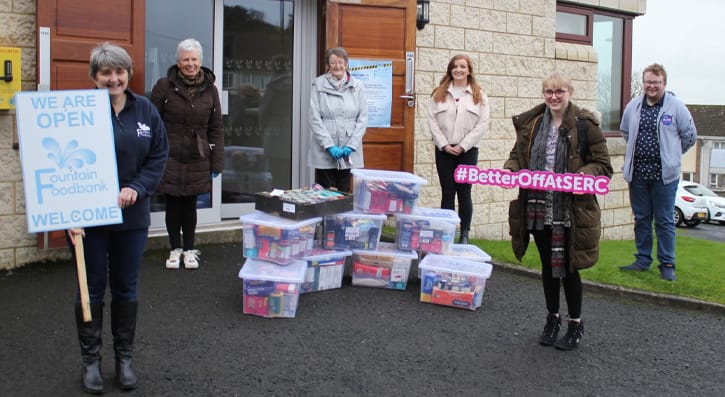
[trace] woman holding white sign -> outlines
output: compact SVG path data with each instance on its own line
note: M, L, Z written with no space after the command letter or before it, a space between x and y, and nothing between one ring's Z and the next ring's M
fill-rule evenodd
M89 323L84 321L79 298L76 303L75 312L83 363L82 372L82 389L88 393L99 394L104 392L104 383L101 371L102 319L106 284L111 286L111 326L115 356L116 381L122 390L131 390L137 387L137 377L132 366L132 355L138 305L137 296L137 283L140 265L147 239L150 222L150 199L161 179L168 152L166 132L162 119L149 100L130 91L128 86L133 70L131 58L123 48L109 43L103 43L91 51L89 74L97 88L109 90L113 115L112 120L120 192L118 198L118 205L123 211L123 224L68 230L68 241L73 246L81 237L85 241L83 245L92 319Z
M435 146L435 155L436 167L442 191L441 208L455 210L456 195L458 198L458 211L461 222L459 243L468 243L469 232L473 213L473 204L471 195L472 185L467 183L456 183L453 173L459 165L476 165L478 160L478 145L488 127L489 117L489 105L488 98L474 76L472 61L469 56L460 54L454 56L449 63L445 74L431 96L428 109L428 118L430 130Z
M563 191L539 190L520 188L518 198L510 203L509 220L513 251L519 260L524 256L529 242L529 235L533 234L542 264L542 280L548 316L539 342L543 345L556 347L563 350L571 350L577 347L583 334L583 324L581 320L582 286L579 270L593 266L598 259L600 232L600 210L595 194L575 194ZM611 177L613 172L604 135L599 127L599 119L593 113L570 102L574 89L569 79L557 73L552 73L543 80L542 91L544 103L512 118L516 132L516 142L503 169L515 172L526 170L548 172L559 174L572 173ZM568 329L562 339L557 339L561 326L559 311L560 287L563 283L569 318Z

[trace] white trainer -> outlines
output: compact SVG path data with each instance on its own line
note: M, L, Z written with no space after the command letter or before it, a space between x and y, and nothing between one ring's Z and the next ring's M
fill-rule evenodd
M167 269L179 269L181 257L183 250L184 249L178 248L177 249L171 250L169 254L169 258L166 261L165 265Z
M199 265L198 259L200 254L200 250L188 250L183 252L183 257L184 267L187 269L198 269Z

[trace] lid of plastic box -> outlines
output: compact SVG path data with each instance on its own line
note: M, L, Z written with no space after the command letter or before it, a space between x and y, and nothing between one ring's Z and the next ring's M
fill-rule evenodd
M323 261L346 257L351 255L353 253L349 250L331 250L318 247L312 248L311 254L300 258L301 260L310 261Z
M459 257L435 254L427 254L420 262L418 266L420 270L429 270L443 272L448 272L477 277L485 278L489 278L494 267L489 263L466 260Z
M353 211L346 211L348 212L343 212L331 215L326 215L325 218L333 217L363 218L375 220L385 221L387 218L387 214L369 213Z
M465 259L483 262L490 262L492 258L490 255L477 246L472 244L450 244L445 254L451 256L462 257L460 258Z
M352 252L355 255L382 256L388 256L412 259L418 259L418 252L411 250L402 250L398 249L396 244L387 242L378 242L376 250L367 250L353 249Z
M420 207L414 207L411 214L396 213L393 215L397 218L427 219L435 218L437 220L458 224L460 222L460 218L456 212L456 211L448 209Z
M239 278L253 280L260 280L291 283L300 283L304 282L307 265L306 261L297 260L288 265L280 265L266 261L248 258L242 267L239 273Z
M295 220L284 218L257 210L250 213L240 216L240 221L243 223L250 223L276 227L284 229L292 229L314 224L322 221L322 217L317 217L301 220Z
M358 177L369 180L377 180L395 182L403 182L414 183L423 185L427 184L427 180L409 172L399 171L378 170L364 169L357 168L359 169L352 169L351 172L354 177Z

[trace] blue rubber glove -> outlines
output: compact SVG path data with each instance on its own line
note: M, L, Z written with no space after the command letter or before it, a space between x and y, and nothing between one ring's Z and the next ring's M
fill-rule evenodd
M327 150L331 157L336 160L341 158L343 154L343 151L339 147L333 146L327 149Z
M211 179L213 179L220 175L220 173L215 172L211 172Z
M355 151L355 150L348 146L345 146L342 150L342 157L349 157L351 153Z

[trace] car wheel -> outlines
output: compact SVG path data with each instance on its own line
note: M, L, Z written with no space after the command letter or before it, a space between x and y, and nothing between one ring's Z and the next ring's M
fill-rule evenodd
M694 219L692 220L685 220L684 223L686 226L691 228L695 227L700 224L701 221L698 219Z
M683 221L683 216L681 211L677 208L675 208L674 211L674 216L675 226L679 227L680 226L682 225Z

